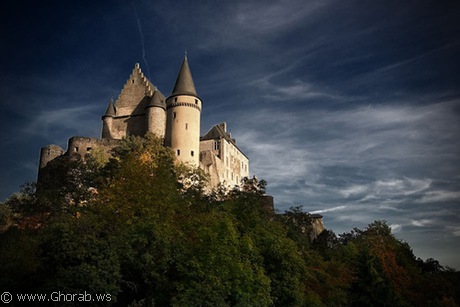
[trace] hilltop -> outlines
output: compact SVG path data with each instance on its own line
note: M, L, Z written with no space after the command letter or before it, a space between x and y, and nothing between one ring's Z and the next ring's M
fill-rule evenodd
M78 304L77 300L85 300L83 294L96 295L105 294L105 305L160 306L422 306L459 306L459 273L452 269L443 267L434 259L418 260L408 244L396 238L385 221L376 221L363 229L356 229L338 236L326 229L313 241L308 234L312 216L297 207L283 214L275 214L263 204L266 182L244 178L240 187L230 190L221 186L205 194L207 176L200 168L191 168L176 161L174 152L153 135L146 137L130 137L123 139L110 155L103 151L92 150L84 158L80 155L64 155L50 162L39 183L26 185L23 190L0 205L1 219L0 290L12 293L65 293L74 296L62 296L60 301L72 298L69 304Z

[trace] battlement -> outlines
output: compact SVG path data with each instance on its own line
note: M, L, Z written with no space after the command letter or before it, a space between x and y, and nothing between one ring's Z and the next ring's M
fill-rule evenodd
M68 143L67 154L71 154L75 153L79 154L83 156L88 153L90 153L92 149L100 148L108 152L119 143L119 140L109 139L102 139L87 137L76 136L69 139Z

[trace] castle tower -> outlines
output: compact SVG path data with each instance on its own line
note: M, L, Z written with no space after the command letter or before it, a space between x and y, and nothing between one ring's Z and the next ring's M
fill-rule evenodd
M166 126L165 145L171 148L176 154L178 161L197 167L199 166L200 119L202 104L201 100L197 95L192 77L188 63L187 57L185 54L172 94L167 98L166 103L167 113Z
M161 139L165 139L166 125L166 103L164 95L157 89L156 89L150 101L145 110L146 114L147 126L147 131L154 134Z
M102 132L102 136L100 136L104 139L111 139L113 138L111 132L112 131L113 119L116 115L116 111L114 105L113 99L112 98L109 102L108 106L105 113L102 117L103 125Z
M38 177L38 181L42 176L43 170L47 165L49 162L62 155L66 152L66 151L59 146L52 144L41 148L40 155L39 166Z

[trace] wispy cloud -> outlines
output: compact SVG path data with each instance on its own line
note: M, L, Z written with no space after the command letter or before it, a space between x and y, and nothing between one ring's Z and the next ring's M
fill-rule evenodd
M342 210L346 209L348 207L346 206L338 206L336 207L323 209L319 210L312 211L309 213L313 214L317 214L331 212Z
M272 101L280 102L281 101L286 102L290 102L294 103L300 100L308 100L321 98L332 99L337 99L341 98L340 96L331 92L327 92L326 90L322 90L317 86L311 83L307 83L303 81L299 80L295 80L290 84L285 85L277 84L273 82L267 78L263 78L256 82L251 83L256 85L261 93L263 98L267 98Z
M452 232L452 234L456 237L460 237L460 226L446 226L447 229Z
M433 224L433 220L427 219L423 219L421 220L413 220L409 223L412 225L418 227L425 227Z
M26 135L35 136L40 136L52 140L56 140L59 142L65 141L69 137L73 135L97 136L99 134L100 126L100 120L96 117L94 117L95 111L99 109L99 106L91 105L85 105L77 107L45 110L44 110L36 114L30 115L31 117L28 125L22 130ZM70 135L64 136L62 134L70 133Z
M425 194L422 198L417 200L416 202L419 203L436 203L450 201L460 201L460 191L442 190L437 190L433 191L430 191Z

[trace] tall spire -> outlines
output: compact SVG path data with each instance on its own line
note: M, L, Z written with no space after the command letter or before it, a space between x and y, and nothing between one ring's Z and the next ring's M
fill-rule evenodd
M197 96L196 90L194 84L188 63L187 57L187 53L185 53L183 61L173 90L171 96L180 95L188 95Z

